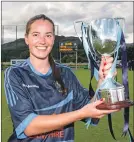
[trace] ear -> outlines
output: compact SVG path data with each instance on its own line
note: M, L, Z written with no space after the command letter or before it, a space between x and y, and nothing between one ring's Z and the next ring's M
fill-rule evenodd
M29 42L28 44L28 38L26 34L25 37L25 42L28 46Z

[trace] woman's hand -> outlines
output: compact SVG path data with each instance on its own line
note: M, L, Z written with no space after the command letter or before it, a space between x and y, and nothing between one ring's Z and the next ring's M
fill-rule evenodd
M90 117L93 118L101 118L106 115L114 112L120 111L120 109L108 110L100 110L96 108L97 106L105 102L105 99L102 99L98 100L89 104L88 104L79 110L81 114L83 120L83 118L86 118Z
M113 57L109 56L104 56L106 57L102 56L99 70L99 79L98 83L100 84L105 78L107 76L110 69L112 65L113 61ZM117 75L117 71L115 71L113 77Z

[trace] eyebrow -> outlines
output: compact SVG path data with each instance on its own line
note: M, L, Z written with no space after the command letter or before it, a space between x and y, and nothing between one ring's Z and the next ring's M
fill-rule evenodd
M53 32L46 32L46 34L53 34Z
M51 32L46 32L46 34L54 34ZM41 33L39 32L32 32L31 34L37 33Z
M40 33L38 32L33 32L30 34L36 33Z

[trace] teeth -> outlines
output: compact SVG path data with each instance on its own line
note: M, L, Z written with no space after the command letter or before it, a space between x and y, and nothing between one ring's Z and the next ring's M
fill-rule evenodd
M38 47L35 48L39 49L46 50L46 47L38 46Z

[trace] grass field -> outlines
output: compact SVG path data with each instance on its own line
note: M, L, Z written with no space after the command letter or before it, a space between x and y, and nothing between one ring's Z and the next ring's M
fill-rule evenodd
M75 142L113 142L115 141L110 134L108 126L107 117L108 116L106 116L102 118L97 126L90 126L88 130L86 128L83 122L79 121L75 123ZM12 124L5 97L4 92L3 79L4 81L3 72L2 73L2 114L2 142L7 142L7 140L11 134L12 132ZM112 114L113 122L113 128L118 142L129 142L129 138L128 134L125 138L123 137L121 137L123 126L123 110L119 112ZM81 83L84 87L88 88L89 80L89 71L85 69L81 69L74 71ZM129 72L128 76L129 78L129 84L130 98L132 101L134 94L134 72L130 71ZM134 109L134 107L131 107L130 110L130 124L129 124L132 134L134 134L134 122L133 124L134 117L133 113ZM118 74L117 78L118 82L121 82L121 77L122 75L121 70L118 70ZM93 86L95 89L96 85L96 83L94 79L93 81Z

